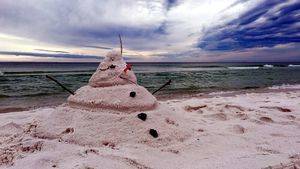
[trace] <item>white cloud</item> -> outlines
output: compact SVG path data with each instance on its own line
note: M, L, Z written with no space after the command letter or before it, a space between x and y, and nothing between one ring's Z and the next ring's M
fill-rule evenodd
M125 32L124 45L128 52L128 55L136 55L136 53L141 53L141 58L163 53L183 53L186 51L191 51L201 53L199 49L195 49L195 45L207 30L213 27L224 24L232 20L237 18L246 11L262 2L262 0L250 0L246 1L234 0L184 0L180 1L169 9L163 0L112 0L108 1L96 0L72 1L50 0L20 0L16 1L8 0L0 0L0 33L4 36L12 36L27 39L22 48L23 40L17 39L10 39L9 43L0 42L1 50L11 47L15 44L17 48L21 50L26 49L42 48L44 47L53 50L60 50L69 49L68 51L73 51L87 54L91 53L104 55L105 50L95 49L93 50L80 47L80 46L95 45L111 47L118 47L118 38L113 34L120 29L129 29L127 30L120 30ZM161 25L161 30L157 30ZM29 39L34 39L31 43ZM158 33L154 32L156 29Z
M229 21L237 18L243 13L250 7L255 5L262 0L254 0L250 2L240 3L234 6L229 8L231 4L235 3L236 0L220 0L216 1L206 0L198 1L200 0L186 0L181 3L175 7L171 8L171 10L167 12L166 17L166 29L168 36L162 38L170 44L175 45L178 50L186 50L192 48L196 43L202 36L204 32L212 27L224 24ZM169 49L174 51L174 48Z

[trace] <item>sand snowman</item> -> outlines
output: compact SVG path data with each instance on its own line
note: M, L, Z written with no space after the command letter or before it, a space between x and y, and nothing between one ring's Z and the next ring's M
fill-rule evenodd
M122 48L120 52L115 50L108 53L105 58L100 64L97 70L92 76L89 81L88 85L82 87L75 92L75 95L72 95L68 98L68 102L71 107L79 108L96 109L110 109L129 112L148 110L154 109L156 105L156 98L143 87L138 85L136 77L130 65L126 63L123 59L121 52Z
M104 146L114 149L124 146L131 146L135 147L142 144L153 147L162 147L174 144L179 144L190 137L190 129L182 128L175 120L177 115L173 113L174 110L163 104L158 104L156 98L143 87L137 84L137 79L130 65L125 62L122 57L122 44L121 51L110 51L106 56L90 79L88 85L81 87L73 94L68 97L68 105L62 105L47 111L47 116L39 116L32 122L31 126L35 126L34 129L30 129L30 133L35 137L42 138L56 139L60 142L75 144L83 146L100 147Z

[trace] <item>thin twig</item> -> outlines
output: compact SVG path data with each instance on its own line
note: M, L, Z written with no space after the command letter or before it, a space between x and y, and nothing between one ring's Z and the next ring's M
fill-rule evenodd
M171 79L159 88L153 92L151 93L154 94L168 85L172 84L171 83Z
M48 75L46 75L46 77L53 81L65 90L72 94L73 95L75 95L75 93L66 87L62 84L52 77Z
M123 48L121 36L119 33L120 46L121 54L121 56L123 52Z

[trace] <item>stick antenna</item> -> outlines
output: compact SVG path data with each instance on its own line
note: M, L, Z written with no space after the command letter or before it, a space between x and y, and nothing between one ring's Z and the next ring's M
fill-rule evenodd
M121 56L123 52L123 48L121 36L119 33L120 46L121 54Z
M66 87L54 78L52 76L46 75L47 78L53 81L65 90L69 92L70 94L75 95L75 93Z
M151 93L154 94L162 89L168 85L172 84L171 83L171 79L169 79L168 82L167 82L159 88L153 92Z

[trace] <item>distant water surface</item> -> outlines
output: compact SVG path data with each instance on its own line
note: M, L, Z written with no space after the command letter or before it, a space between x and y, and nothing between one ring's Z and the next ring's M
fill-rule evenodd
M139 84L146 87L149 91L153 91L170 79L172 80L172 84L161 91L157 95L167 95L179 93L195 93L247 89L260 88L277 85L288 84L300 84L300 63L132 63L133 69L137 76ZM74 91L80 87L87 84L90 77L97 67L99 63L20 63L0 62L0 106L26 105L35 104L30 106L37 106L42 103L44 105L58 104L64 101L68 95L65 91L51 81L47 80L45 76L47 74L51 75Z

